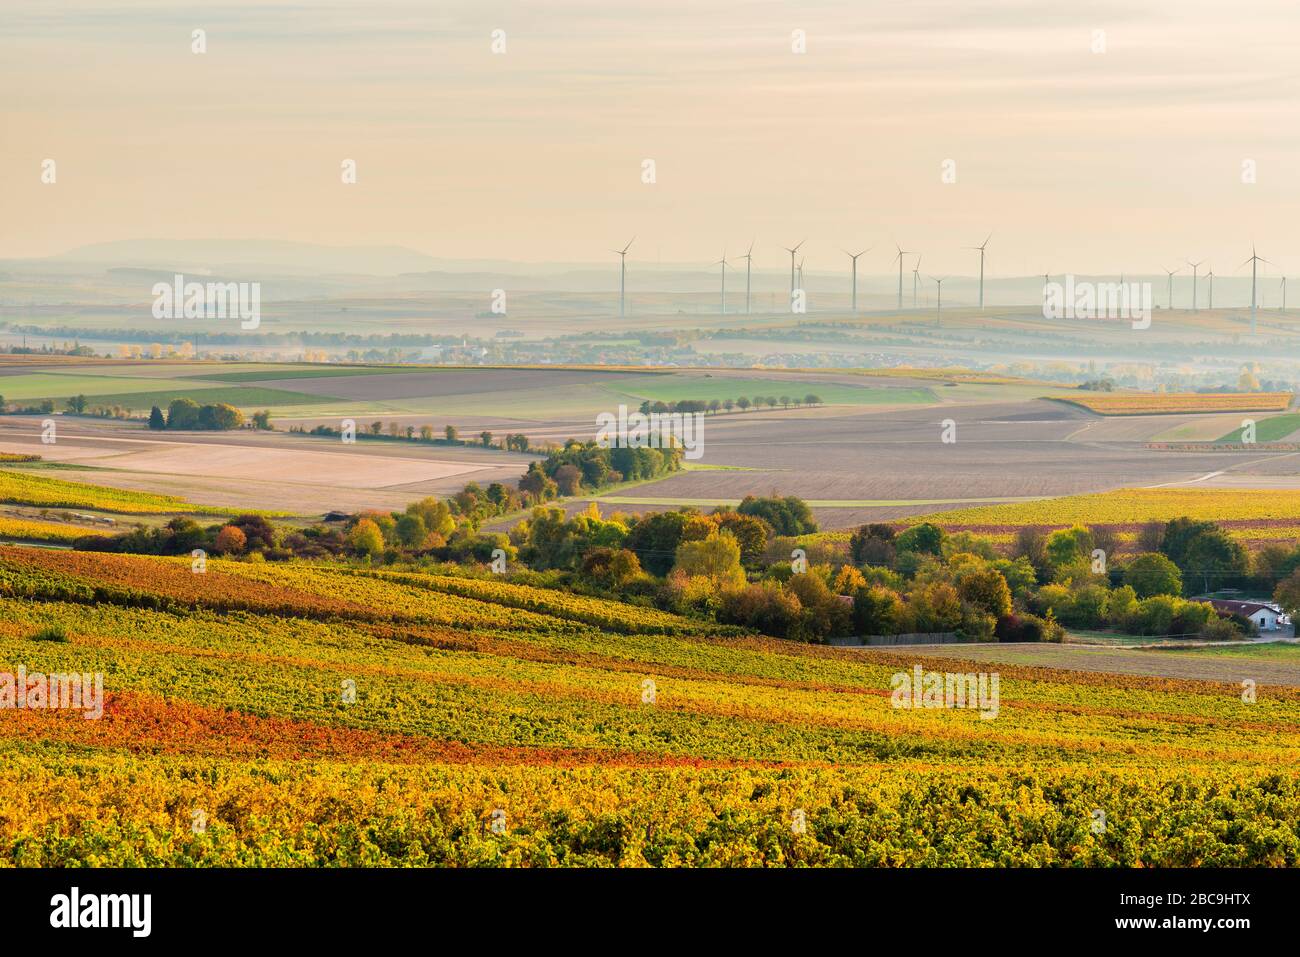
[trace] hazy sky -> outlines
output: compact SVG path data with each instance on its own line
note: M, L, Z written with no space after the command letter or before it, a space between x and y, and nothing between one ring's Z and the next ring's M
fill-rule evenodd
M632 259L708 262L757 240L755 264L778 265L786 246L806 237L809 269L835 266L844 247L875 246L861 268L886 273L894 241L925 254L924 272L971 273L978 260L965 250L993 230L988 270L994 275L1158 269L1202 257L1227 276L1256 244L1282 268L1300 269L1300 56L1300 4L1288 2L975 2L964 0L776 2L721 0L488 2L188 3L0 0L0 256L46 255L86 243L133 238L248 238L405 245L436 256L592 262L637 234ZM358 184L339 182L344 158L358 163ZM194 28L207 31L207 54L190 52ZM57 184L41 184L41 162L57 162ZM643 159L655 160L657 183L641 183ZM941 183L941 163L955 160L957 183ZM1241 183L1246 159L1257 163L1258 183ZM791 52L794 30L806 31L807 53ZM492 53L491 33L506 33L507 53ZM1095 30L1105 30L1106 53L1092 53Z

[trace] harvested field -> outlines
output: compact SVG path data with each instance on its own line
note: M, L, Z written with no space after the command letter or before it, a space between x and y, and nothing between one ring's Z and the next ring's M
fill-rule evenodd
M515 481L528 465L529 456L470 447L416 445L398 442L361 442L347 447L337 440L271 432L193 433L153 433L128 425L74 419L60 425L58 441L52 445L40 444L39 420L9 418L5 425L25 424L25 428L0 432L0 451L39 451L62 466L54 475L63 480L179 497L206 505L317 514L336 509L399 508L418 498L455 492L468 481ZM86 472L67 467L86 464Z

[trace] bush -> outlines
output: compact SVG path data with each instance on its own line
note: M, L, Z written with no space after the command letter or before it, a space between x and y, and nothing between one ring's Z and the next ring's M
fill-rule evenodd
M780 535L796 536L817 532L818 526L810 509L804 501L794 496L761 498L750 495L744 498L736 511L743 515L750 515L764 520Z
M45 641L62 643L66 643L70 641L65 628L60 622L43 627L30 635L30 639L34 641Z
M1064 637L1064 629L1052 618L1043 618L1027 613L1013 613L999 618L994 631L996 639L1000 642L1061 642Z

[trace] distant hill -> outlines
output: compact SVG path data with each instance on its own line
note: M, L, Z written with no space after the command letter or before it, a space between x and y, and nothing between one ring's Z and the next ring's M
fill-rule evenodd
M62 263L83 263L117 267L160 268L184 268L217 272L246 270L250 266L282 273L395 275L401 273L426 271L437 267L439 260L400 246L331 246L275 240L200 240L123 240L81 246L46 259Z

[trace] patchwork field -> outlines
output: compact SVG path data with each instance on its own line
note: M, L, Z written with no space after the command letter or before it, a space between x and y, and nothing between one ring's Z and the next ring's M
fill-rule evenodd
M594 438L597 414L650 401L818 395L824 405L705 415L700 466L658 482L611 493L605 504L632 511L737 503L747 495L793 494L811 502L823 527L835 529L946 510L1151 486L1300 490L1300 454L1251 448L1160 450L1147 445L1162 435L1214 442L1241 428L1241 413L1214 412L1101 416L1059 399L1147 403L1147 412L1169 412L1169 401L1220 409L1223 403L1275 403L1290 393L1177 395L1089 394L1011 377L944 371L561 368L479 368L175 362L22 363L2 370L6 399L59 396L76 385L103 391L97 402L186 388L200 400L223 397L252 410L266 391L291 395L288 405L269 405L278 433L149 433L138 423L58 415L59 441L54 447L39 444L39 418L0 417L0 452L35 453L55 462L88 470L63 477L234 508L269 508L314 513L337 509L398 508L425 494L451 494L466 482L515 482L532 457L484 450L387 442L343 447L340 443L285 434L289 427L379 422L382 429L458 427L462 435L524 433L536 447ZM1259 416L1262 442L1291 429L1293 415Z
M914 710L891 707L890 676L917 663L963 670L979 667L902 654L809 646L739 635L717 637L689 619L502 582L211 561L200 576L184 561L0 548L0 656L10 671L103 673L103 717L32 708L0 712L0 843L5 863L23 865L927 865L1294 865L1300 848L1300 690L1266 684L1248 705L1232 683L1073 673L1022 665L1000 665L1000 704L991 721L972 710ZM32 636L53 621L66 626L68 642L36 641ZM1102 835L1089 827L1099 807L1109 823Z

